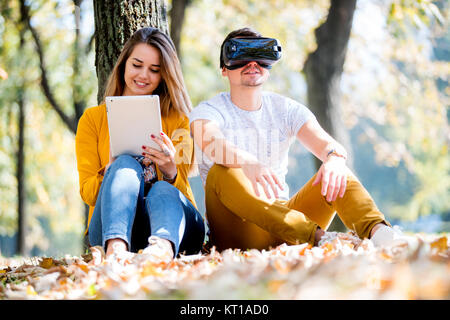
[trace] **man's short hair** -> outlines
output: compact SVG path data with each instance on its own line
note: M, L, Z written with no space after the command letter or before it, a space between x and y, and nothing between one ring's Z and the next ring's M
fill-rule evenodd
M240 37L262 37L262 35L258 32L249 27L245 27L245 28L238 29L231 32L230 32L224 40L221 46L220 51L220 69L221 69L225 66L223 58L223 53L222 53L225 42L230 39Z

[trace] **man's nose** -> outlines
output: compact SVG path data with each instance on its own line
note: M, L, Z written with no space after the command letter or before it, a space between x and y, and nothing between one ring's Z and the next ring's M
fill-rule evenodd
M252 61L248 62L247 66L256 66L259 64L255 61Z

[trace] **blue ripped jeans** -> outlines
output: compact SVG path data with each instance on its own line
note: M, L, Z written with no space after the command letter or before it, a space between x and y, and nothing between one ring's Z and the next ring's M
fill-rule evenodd
M144 184L143 169L140 163L130 155L121 155L113 162L105 174L97 199L96 205L89 226L89 241L91 246L100 245L104 248L107 240L117 238L124 240L128 245L129 251L135 252L148 246L148 236L153 235L172 241L175 257L178 253L195 254L201 250L205 234L205 228L202 216L189 200L177 188L165 181L159 181L153 184L146 197L144 197Z

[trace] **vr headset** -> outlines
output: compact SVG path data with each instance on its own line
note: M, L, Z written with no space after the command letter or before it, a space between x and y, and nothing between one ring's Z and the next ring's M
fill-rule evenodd
M262 67L269 69L271 68L273 64L281 58L281 46L277 39L256 37L244 37L240 38L233 38L226 41L223 45L221 55L223 63L222 67L232 70L240 68L244 66L251 61L255 61Z

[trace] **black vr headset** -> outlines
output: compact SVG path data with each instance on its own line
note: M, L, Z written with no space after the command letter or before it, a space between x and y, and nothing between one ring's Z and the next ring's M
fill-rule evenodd
M221 53L221 59L223 63L222 67L232 70L240 68L244 66L251 61L255 61L262 67L269 69L271 68L273 64L281 58L281 46L277 39L257 37L241 37L239 38L232 38L226 41L223 45Z

